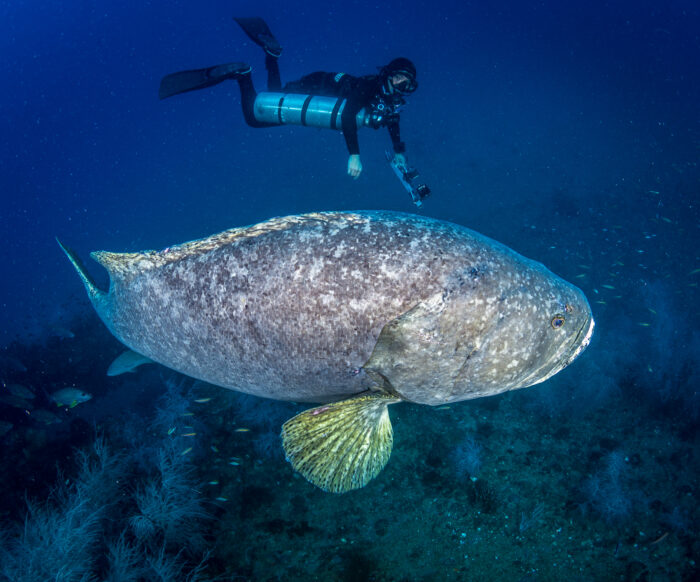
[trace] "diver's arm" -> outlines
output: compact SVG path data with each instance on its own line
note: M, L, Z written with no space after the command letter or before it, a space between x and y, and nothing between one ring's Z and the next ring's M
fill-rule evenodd
M359 143L357 133L358 131L356 119L356 115L363 106L350 96L341 116L341 125L347 148L350 155L348 162L348 174L357 180L362 171L362 165L360 159Z
M399 165L405 166L406 160L404 153L406 149L405 143L400 140L400 133L399 122L395 120L395 122L388 124L387 127L392 143L394 152L394 161Z

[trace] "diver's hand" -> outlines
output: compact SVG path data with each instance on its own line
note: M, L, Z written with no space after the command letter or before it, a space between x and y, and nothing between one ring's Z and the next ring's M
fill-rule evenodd
M350 155L348 162L348 175L356 179L359 177L362 171L362 164L359 155Z
M395 153L393 157L393 163L396 165L400 167L406 167L406 157L401 153Z

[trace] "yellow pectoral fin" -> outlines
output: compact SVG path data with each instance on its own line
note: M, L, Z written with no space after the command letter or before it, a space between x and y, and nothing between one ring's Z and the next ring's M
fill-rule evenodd
M370 393L340 402L328 404L304 411L283 424L281 436L287 460L292 464L293 468L313 484L328 492L341 493L363 487L381 471L390 457L393 444L393 433L387 407L400 399L381 393Z

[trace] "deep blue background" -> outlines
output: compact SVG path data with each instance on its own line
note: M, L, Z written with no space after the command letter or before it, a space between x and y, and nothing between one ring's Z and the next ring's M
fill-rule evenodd
M398 54L412 58L418 67L420 86L401 120L409 157L435 191L423 212L465 224L546 263L569 280L579 271L565 259L572 250L602 242L589 217L607 215L611 224L652 207L675 208L674 227L684 233L684 248L655 249L685 266L699 265L696 213L690 210L698 193L700 54L698 3L693 1L584 3L395 2L368 4L353 1L312 3L146 2L127 9L122 2L5 2L0 5L0 191L2 196L0 317L3 342L63 321L69 313L89 309L77 279L53 240L56 235L80 251L159 248L273 216L314 210L376 208L413 211L412 205L382 158L388 139L384 132L362 131L360 140L365 171L357 183L345 176L347 154L340 134L305 128L250 129L242 120L237 85L231 83L159 102L158 82L167 72L238 60L251 62L259 89L264 86L263 56L231 19L235 15L262 15L285 48L280 64L284 81L318 69L366 75ZM557 244L567 249L555 258L546 255L536 228L559 227ZM660 192L652 204L639 206L637 199L652 190ZM640 233L621 232L630 245ZM561 203L573 210L562 214Z

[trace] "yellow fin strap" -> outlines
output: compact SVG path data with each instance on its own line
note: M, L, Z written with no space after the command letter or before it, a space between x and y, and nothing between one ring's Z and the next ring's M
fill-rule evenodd
M302 412L283 424L281 436L287 460L292 464L293 468L313 484L328 492L341 493L363 487L381 471L390 457L393 444L393 432L387 408L389 404L399 402L397 398L382 393L371 393L343 401L327 404Z

